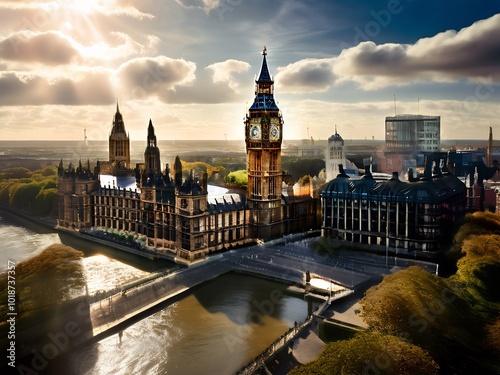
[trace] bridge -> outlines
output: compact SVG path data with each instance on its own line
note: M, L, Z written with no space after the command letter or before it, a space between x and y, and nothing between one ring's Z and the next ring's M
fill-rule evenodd
M310 248L308 240L303 239L295 242L280 241L238 249L215 255L174 272L170 271L148 276L142 280L126 285L105 295L81 298L78 303L57 312L50 321L45 321L32 325L23 332L19 332L19 341L23 344L18 353L18 358L26 357L26 362L32 366L36 358L36 353L50 359L76 346L97 340L110 333L115 332L129 320L138 319L149 310L164 302L180 296L196 286L229 272L241 272L268 278L301 287L305 285L305 272L309 272L334 282L348 291L355 290L388 271L385 259L376 255L337 251L326 256ZM431 270L435 265L419 263Z

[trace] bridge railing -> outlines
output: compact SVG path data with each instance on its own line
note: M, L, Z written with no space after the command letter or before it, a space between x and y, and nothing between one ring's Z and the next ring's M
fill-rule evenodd
M238 375L248 375L252 374L259 369L264 366L267 360L291 341L307 327L312 321L314 317L310 314L303 323L295 325L282 335L265 349L260 355L256 357L241 369L238 373Z

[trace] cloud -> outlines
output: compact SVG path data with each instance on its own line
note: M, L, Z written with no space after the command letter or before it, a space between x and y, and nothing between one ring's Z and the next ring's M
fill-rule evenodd
M23 31L11 35L0 41L0 59L24 62L42 63L48 65L64 65L72 63L80 55L72 41L56 32L37 33L29 31Z
M20 0L14 1L4 0L0 0L0 9L21 10L34 10L43 16L43 13L48 14L57 11L69 11L81 14L102 14L108 16L114 15L125 16L140 19L151 19L155 17L151 14L142 12L135 6L139 4L139 0L87 0L83 1L77 0Z
M404 85L421 81L452 82L465 78L473 80L488 78L498 82L500 78L500 13L488 19L479 21L468 27L463 29L458 32L451 30L441 33L429 38L420 39L414 45L388 44L377 45L372 42L364 42L355 47L342 51L334 68L335 73L344 80L350 80L356 82L366 89L376 89L392 85Z
M123 64L118 68L117 76L124 90L129 91L133 97L138 98L161 95L163 91L175 91L176 87L181 86L189 86L194 82L195 78L196 64L192 62L181 59L174 59L164 56L160 56L153 58L137 58Z
M233 73L240 73L245 72L249 70L250 66L247 62L231 59L225 61L216 63L210 65L205 68L213 71L212 78L214 83L227 83L230 88L236 92L238 92L238 88L239 84L235 78Z
M354 47L346 49L337 57L321 59L304 59L280 68L276 77L276 83L281 91L294 93L327 91L330 87L346 82L354 82L364 90L373 90L391 86L404 86L419 82L456 82L463 79L482 82L489 81L500 82L500 13L488 19L480 21L458 32L451 30L441 33L429 38L422 38L414 44L400 44L390 43L378 45L370 41L361 43Z
M220 4L221 4L221 0L175 0L180 6L186 9L198 9L203 10L207 13L208 13L212 10L219 8Z
M132 56L144 56L156 50L156 48L160 40L159 38L153 35L147 35L145 38L145 44L142 44L136 41L127 34L122 32L110 32L108 36L95 44L87 46L80 46L81 54L86 58L93 61L109 61L123 59Z
M335 76L333 72L334 57L329 59L306 59L290 64L285 67L279 67L278 72L275 78L277 89L283 92L290 92L294 93L307 92L322 92L327 90L335 81Z
M51 79L38 75L24 75L12 72L7 72L0 75L0 92L5 93L9 95L0 95L0 105L5 106L28 105L98 105L109 104L116 100L109 79L109 73L102 71L90 71L80 74L76 79L65 78Z

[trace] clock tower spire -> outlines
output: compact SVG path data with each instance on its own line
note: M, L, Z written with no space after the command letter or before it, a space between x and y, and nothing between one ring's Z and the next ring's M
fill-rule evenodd
M111 163L115 163L118 169L125 169L130 167L130 142L128 134L126 132L122 114L121 114L119 110L118 103L117 101L116 113L113 119L113 123L111 133L109 137L109 160Z
M267 50L265 46L262 53L263 59L260 74L256 81L255 98L253 103L249 109L245 119L245 136L247 156L248 188L247 187L248 205L252 212L250 220L250 228L254 237L261 238L270 238L283 234L282 221L281 195L283 175L282 171L281 154L282 133L283 121L280 111L274 99L274 82L269 72L267 61Z

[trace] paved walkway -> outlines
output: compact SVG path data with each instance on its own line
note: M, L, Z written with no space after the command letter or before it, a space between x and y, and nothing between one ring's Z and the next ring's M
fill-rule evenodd
M322 351L325 344L312 330L305 330L302 334L298 336L293 345L293 355L298 362L302 364L306 364L315 360L319 357Z

